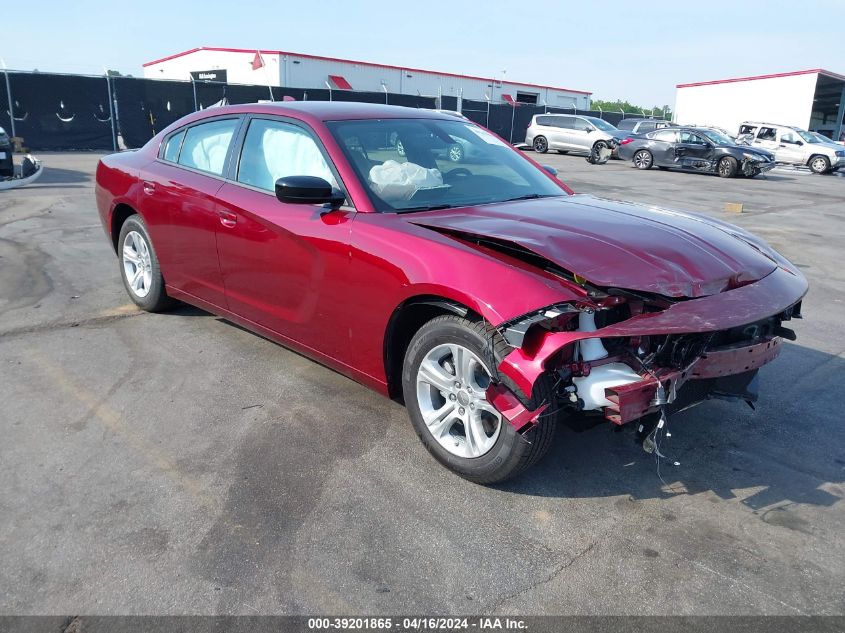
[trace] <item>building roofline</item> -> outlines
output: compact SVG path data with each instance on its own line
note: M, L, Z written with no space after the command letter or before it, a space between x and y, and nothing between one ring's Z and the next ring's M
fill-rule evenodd
M742 77L700 82L680 84L676 85L676 88L683 88L722 84L758 80L796 76L810 74L821 74L836 79L845 80L845 76L820 68L812 69L771 74L763 75Z
M527 86L544 89L550 89L588 95L593 95L591 91L582 90L524 82L519 82L469 75L400 66L309 54L278 50L256 49L246 49L202 46L174 54L142 64L144 68L163 62L205 50L210 51L254 54L258 52L265 54L289 55L311 59L357 64L365 66L407 71L426 74L448 76L458 78L500 83L518 86Z

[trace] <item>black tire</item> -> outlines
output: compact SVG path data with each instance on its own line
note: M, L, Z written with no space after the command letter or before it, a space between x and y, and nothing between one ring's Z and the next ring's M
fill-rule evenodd
M598 140L600 141L596 141L592 147L591 152L593 159L597 161L600 159L601 150L605 149L609 147L607 142L602 140Z
M119 267L122 281L129 297L140 308L149 312L159 312L170 308L175 301L167 295L164 282L153 243L143 218L136 214L127 218L120 229L117 248ZM128 235L133 232L139 234L145 241L147 249L150 278L150 287L144 296L140 296L131 286L123 256L123 250Z
M455 143L449 147L447 154L450 161L456 163L461 163L464 159L464 150L463 146L459 143Z
M725 156L718 161L717 168L717 172L720 177L727 178L733 177L737 174L738 168L737 160L729 156Z
M540 153L546 153L548 150L548 144L547 139L543 136L538 136L534 138L533 144L533 148L535 152Z
M653 155L648 149L641 149L634 153L632 158L632 162L637 169L644 170L650 170L654 164Z
M808 165L812 172L818 174L822 174L828 172L830 169L830 160L826 156L820 155L814 155L808 160Z
M526 397L507 377L499 375L496 368L501 361L512 349L497 332L483 321L473 321L454 315L444 315L433 319L421 327L411 340L404 361L402 377L403 394L413 427L428 451L442 464L462 477L479 484L492 484L514 477L536 463L548 450L556 428L557 408L553 394L553 382L550 376L544 375L537 381L531 398ZM486 454L473 458L459 457L446 450L432 435L424 421L417 396L416 378L419 367L426 355L436 347L447 343L456 343L470 350L484 361L493 376L511 389L526 407L533 409L545 402L549 402L549 413L542 414L534 428L521 435L504 418L495 443Z

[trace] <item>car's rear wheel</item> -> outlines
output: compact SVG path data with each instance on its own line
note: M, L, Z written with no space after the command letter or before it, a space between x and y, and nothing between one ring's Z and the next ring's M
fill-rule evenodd
M827 172L830 168L830 161L826 156L816 155L811 158L809 162L809 166L812 172L817 174L821 174Z
M457 142L449 147L448 153L448 157L451 162L459 163L463 161L464 157L464 149L462 145Z
M533 148L535 152L542 153L546 153L548 150L548 143L546 138L542 136L536 136L533 142Z
M650 151L642 149L644 150L638 150L634 155L632 161L634 165L637 169L646 170L650 169L653 165L653 157Z
M473 321L453 315L445 315L429 321L413 337L405 357L402 380L405 403L416 432L429 452L442 464L468 480L485 484L499 482L514 476L538 461L548 449L555 429L555 412L541 415L536 426L521 436L486 398L486 390L492 380L498 379L508 386L527 407L533 409L545 402L552 403L552 381L545 376L538 380L532 399L522 393L504 376L498 377L497 365L511 349L495 330L482 321Z
M151 312L158 312L171 306L173 301L166 293L164 283L156 253L145 222L140 215L132 215L125 221L120 230L118 242L118 254L122 280L131 300L142 309Z
M725 156L719 160L717 167L718 175L721 177L728 178L733 177L736 175L738 168L738 164L735 158Z

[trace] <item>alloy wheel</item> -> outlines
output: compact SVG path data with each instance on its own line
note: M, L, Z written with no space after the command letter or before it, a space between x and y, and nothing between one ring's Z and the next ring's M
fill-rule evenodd
M650 153L646 151L638 151L634 156L633 160L636 167L640 169L646 169L651 166L652 159Z
M152 287L152 265L150 249L144 237L138 231L130 231L125 236L122 248L122 259L124 275L133 294L140 298L146 297Z
M483 361L474 353L462 345L451 343L437 346L427 353L417 370L416 393L421 414L428 430L436 441L451 454L464 458L481 457L492 449L498 439L502 424L502 416L486 399L486 390L490 383L490 373Z

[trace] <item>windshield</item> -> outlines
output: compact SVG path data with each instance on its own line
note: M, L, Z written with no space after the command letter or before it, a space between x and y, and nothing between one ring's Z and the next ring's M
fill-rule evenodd
M618 131L618 128L607 122L601 119L595 118L590 117L588 120L599 129L603 131L609 132L613 132Z
M718 145L734 145L736 144L735 140L724 134L715 130L701 130L701 133L705 135L711 141Z
M800 130L795 130L801 137L805 141L812 144L823 144L830 143L831 140L819 134L818 133Z
M380 120L356 120L327 122L327 126L339 144L379 211L407 212L491 203L519 199L567 195L563 188L500 139L483 129L467 121L430 119L384 119Z

